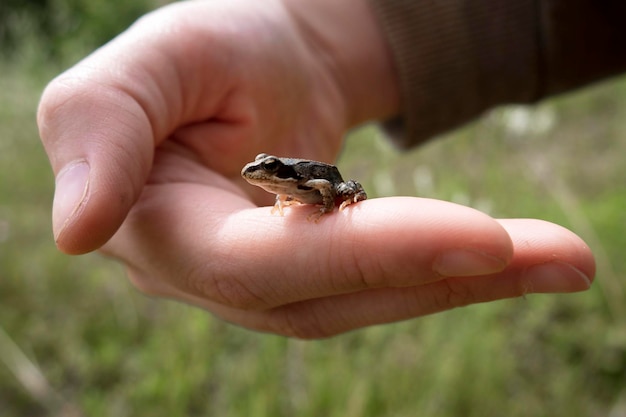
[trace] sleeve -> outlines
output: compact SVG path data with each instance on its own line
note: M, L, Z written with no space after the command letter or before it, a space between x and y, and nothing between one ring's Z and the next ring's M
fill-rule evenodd
M462 125L491 107L507 103L531 103L547 96L575 88L626 70L626 2L619 0L453 0L430 1L402 0L369 0L390 46L402 93L401 114L395 119L384 122L383 126L400 147L410 147L439 133Z

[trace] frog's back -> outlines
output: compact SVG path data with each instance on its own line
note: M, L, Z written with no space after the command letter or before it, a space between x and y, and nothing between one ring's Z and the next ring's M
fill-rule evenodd
M331 184L336 184L344 181L337 167L333 165L320 162L310 163L312 161L302 160L301 161L295 160L298 167L297 172L303 177L310 179L324 179L329 181Z

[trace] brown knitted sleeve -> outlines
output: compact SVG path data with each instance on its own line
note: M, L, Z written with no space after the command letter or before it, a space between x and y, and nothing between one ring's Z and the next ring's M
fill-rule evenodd
M470 120L488 108L505 103L529 103L549 95L565 91L626 70L626 3L622 0L425 0L369 0L381 24L393 55L402 93L402 112L397 119L385 122L384 126L400 146L409 147Z

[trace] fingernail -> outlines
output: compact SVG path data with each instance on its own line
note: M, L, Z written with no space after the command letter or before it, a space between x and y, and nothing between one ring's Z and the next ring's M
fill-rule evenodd
M89 183L89 164L85 161L79 161L70 164L61 170L56 178L55 194L53 204L53 232L56 241L66 227L81 211L87 199Z
M498 272L503 270L506 266L506 261L491 255L486 254L478 251L463 249L456 249L444 252L435 259L433 266L434 271L443 276L469 276L484 275Z
M591 284L590 278L580 270L569 264L557 261L545 263L530 267L524 272L523 277L527 283L529 292L538 293L551 293L574 292L587 290Z

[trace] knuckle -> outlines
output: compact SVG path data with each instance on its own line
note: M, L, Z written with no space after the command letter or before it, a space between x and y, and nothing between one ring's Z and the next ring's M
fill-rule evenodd
M356 241L355 244L344 247L338 258L342 261L334 266L328 266L327 270L334 272L329 275L334 276L334 289L338 291L379 288L389 286L389 271L381 260L379 256L364 256L360 246Z
M166 273L163 271L155 273L147 273L142 270L127 266L127 274L130 281L137 290L149 296L190 296L214 302L232 308L244 310L261 310L268 307L266 300L251 290L237 277L225 274L207 273L204 268L191 270Z
M85 93L81 93L81 83L64 74L62 74L50 82L43 92L41 98L38 109L37 116L40 126L46 126L52 120L53 120L73 103L78 106L77 100L71 100L76 97L80 97ZM71 113L71 108L67 110Z
M316 310L308 307L304 304L292 304L272 310L270 321L273 332L286 336L304 340L313 340L327 338L337 334L324 325L325 322Z
M234 276L229 275L213 274L206 275L202 274L190 274L186 280L186 287L194 293L211 300L227 306L245 310L257 310L263 308L265 304L264 300Z
M476 302L476 296L471 290L469 285L462 279L451 278L440 281L440 291L436 292L435 301L436 306L441 310L465 306Z

